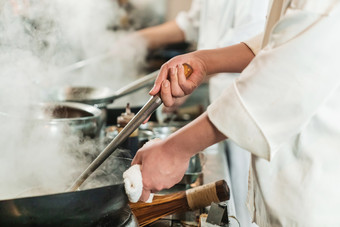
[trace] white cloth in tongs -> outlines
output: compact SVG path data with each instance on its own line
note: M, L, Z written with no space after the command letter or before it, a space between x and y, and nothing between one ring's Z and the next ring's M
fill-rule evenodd
M134 203L138 202L142 194L143 189L142 176L140 168L140 165L133 165L127 170L123 173L124 182L125 186L125 190L130 202ZM151 192L150 196L146 202L147 203L151 203L153 199L154 194L152 193Z

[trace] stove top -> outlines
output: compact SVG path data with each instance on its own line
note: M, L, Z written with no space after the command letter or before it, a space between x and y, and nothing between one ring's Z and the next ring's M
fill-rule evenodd
M182 213L175 214L167 216L149 225L146 226L150 227L185 227L198 226L199 222L199 218L201 213L204 213L204 210L197 210L195 211L189 211Z

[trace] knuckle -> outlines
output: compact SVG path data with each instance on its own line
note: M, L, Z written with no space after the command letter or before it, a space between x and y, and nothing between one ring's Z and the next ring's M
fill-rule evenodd
M186 95L191 94L193 90L195 90L198 86L198 85L194 83L189 87L183 86L183 88L182 88L185 94Z
M147 201L148 197L149 197L149 193L147 193L143 192L140 198L141 201L143 202Z
M143 181L143 188L146 190L150 190L152 185L151 184L150 182L146 181L147 182Z
M156 191L161 191L163 188L163 186L159 185L158 184L155 188Z
M164 184L164 189L170 189L171 187L171 185L170 184L166 184L165 186Z
M175 97L179 97L180 95L180 91L179 93L178 89L174 89L172 92L172 96Z
M184 94L186 95L188 95L192 92L188 89L184 89Z
M173 106L174 102L172 99L168 99L164 101L164 105L167 107L169 107Z
M164 63L161 67L161 71L169 69L168 68L168 62Z

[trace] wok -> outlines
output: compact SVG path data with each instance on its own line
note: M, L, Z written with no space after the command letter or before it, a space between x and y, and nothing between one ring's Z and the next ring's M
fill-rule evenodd
M80 226L84 227L91 226L137 226L136 221L128 205L128 199L125 193L122 177L122 173L130 166L131 159L113 157L107 160L107 165L104 165L99 169L94 174L84 186L81 191L69 192L39 196L34 196L23 198L9 199L0 201L0 226L43 226L41 227L58 226L73 227ZM95 184L99 184L102 182L100 187L91 187Z
M152 85L158 74L159 70L156 71L145 76L125 86L114 92L114 91L107 87L70 86L60 88L56 88L51 94L51 99L57 101L61 101L78 102L87 104L94 105L100 108L104 108L105 107L116 99L127 95L137 91L147 86Z
M109 226L110 223L116 226L123 226L133 219L131 212L127 205L128 201L126 197L123 183L115 185L81 191L49 195L7 200L0 201L0 226L73 226Z
M23 198L9 199L0 201L0 226L24 226L52 227L57 226L63 227L122 226L138 226L138 221L142 226L146 223L150 223L166 215L181 211L192 210L198 209L210 205L211 202L224 201L229 199L229 189L225 181L222 180L189 190L163 195L156 195L152 203L143 203L129 204L125 191L122 179L122 174L130 165L131 159L119 157L111 157L91 175L86 184L82 184L82 191L67 192L40 196L34 196ZM100 181L102 186L94 188L93 185L98 185ZM188 200L189 193L191 200Z

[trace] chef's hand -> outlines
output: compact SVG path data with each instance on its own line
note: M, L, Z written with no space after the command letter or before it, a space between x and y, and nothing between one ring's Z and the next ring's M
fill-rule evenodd
M132 165L136 164L140 164L141 168L143 183L143 191L140 200L145 201L149 198L150 192L155 192L172 187L172 186L180 181L188 167L190 157L185 152L174 149L172 145L166 143L167 140L156 139L148 142L138 151L136 155L132 161Z
M202 58L195 52L178 56L171 59L162 66L159 74L152 89L149 93L151 95L155 95L160 92L162 100L165 106L170 107L175 103L175 99L187 95L191 93L201 84L205 77L207 73L206 66ZM185 77L184 72L184 63L188 64L193 68L193 73L187 78Z
M169 114L170 113L175 113L179 108L179 107L183 105L189 96L186 96L182 97L175 99L173 105L169 107L165 106L162 107L162 112L165 113Z

